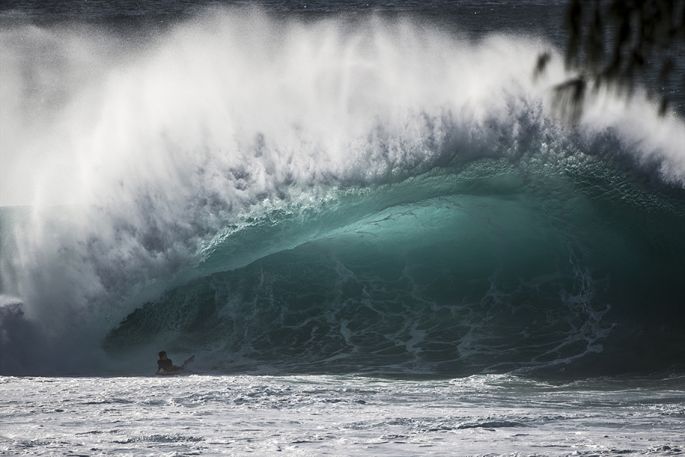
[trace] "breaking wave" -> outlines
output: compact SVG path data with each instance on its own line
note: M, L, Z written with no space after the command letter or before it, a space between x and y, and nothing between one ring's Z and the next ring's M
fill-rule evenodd
M685 230L683 122L675 113L659 119L652 103L640 93L629 103L609 91L596 94L576 128L565 127L553 114L551 88L566 76L557 56L543 77L532 78L536 57L550 46L536 38L496 34L474 41L411 19L332 18L306 22L273 18L257 11L213 10L151 38L133 39L80 27L12 25L0 30L0 106L3 203L29 203L27 208L4 209L0 215L0 372L16 374L116 370L144 372L160 346L173 353L199 353L198 364L208 369L239 371L265 370L453 374L511 371L596 374L682 367Z

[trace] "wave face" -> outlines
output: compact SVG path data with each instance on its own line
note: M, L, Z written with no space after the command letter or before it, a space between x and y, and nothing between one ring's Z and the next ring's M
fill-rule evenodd
M531 77L537 55L548 46L533 38L494 35L475 42L408 19L325 19L307 22L271 18L255 11L214 10L142 43L87 29L9 27L0 34L3 61L11 63L0 70L0 117L9 133L0 140L0 153L8 165L7 199L30 195L31 208L19 215L3 211L0 286L1 371L5 373L106 370L124 362L130 372L150 365L147 351L194 352L206 368L235 371L280 370L302 372L340 371L446 375L512 371L597 374L682 367L685 229L683 123L675 113L661 119L642 93L629 104L610 92L597 93L574 130L563 126L552 115L550 86L566 77L557 56L541 79Z
M258 247L279 234L289 234L284 248L240 268L202 277L170 291L128 316L106 339L106 348L115 351L161 341L179 351L201 350L211 355L214 368L232 371L262 367L290 371L458 374L510 371L546 373L600 374L665 369L682 360L682 254L685 207L680 201L644 193L639 184L618 176L607 176L606 165L598 158L579 166L576 156L567 158L561 170L539 165L537 159L479 160L462 167L437 170L397 183L348 192L316 210L290 214L279 212L235 233L212 249L205 262L221 264L249 246ZM306 242L292 243L290 236L300 237L306 232Z

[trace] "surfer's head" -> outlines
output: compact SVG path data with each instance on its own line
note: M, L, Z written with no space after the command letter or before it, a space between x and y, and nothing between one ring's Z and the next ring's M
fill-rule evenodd
M167 356L165 351L161 351L157 354L159 355L159 359L163 360L167 358Z

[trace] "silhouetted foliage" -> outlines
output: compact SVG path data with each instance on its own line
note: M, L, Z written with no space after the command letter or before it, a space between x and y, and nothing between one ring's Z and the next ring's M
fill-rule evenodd
M685 59L683 52L685 41L685 0L571 0L566 13L566 25L568 32L568 40L565 52L565 61L567 68L577 71L577 76L556 86L557 101L573 121L579 117L589 86L595 90L610 83L629 97L637 83L645 83L650 94L659 98L659 114L665 114L670 102L665 87L673 82L676 59ZM549 52L539 56L535 70L536 76L543 72L550 59ZM678 82L685 85L685 80Z

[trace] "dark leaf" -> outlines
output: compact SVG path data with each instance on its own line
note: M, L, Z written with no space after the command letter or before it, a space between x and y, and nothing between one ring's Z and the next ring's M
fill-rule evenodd
M659 106L658 112L659 116L664 116L667 112L669 104L669 100L664 96L661 100Z
M671 57L667 57L662 63L659 73L659 80L663 83L666 81L675 68L673 60Z
M539 77L545 71L546 67L550 60L551 56L549 52L544 52L538 56L534 72L534 78Z

